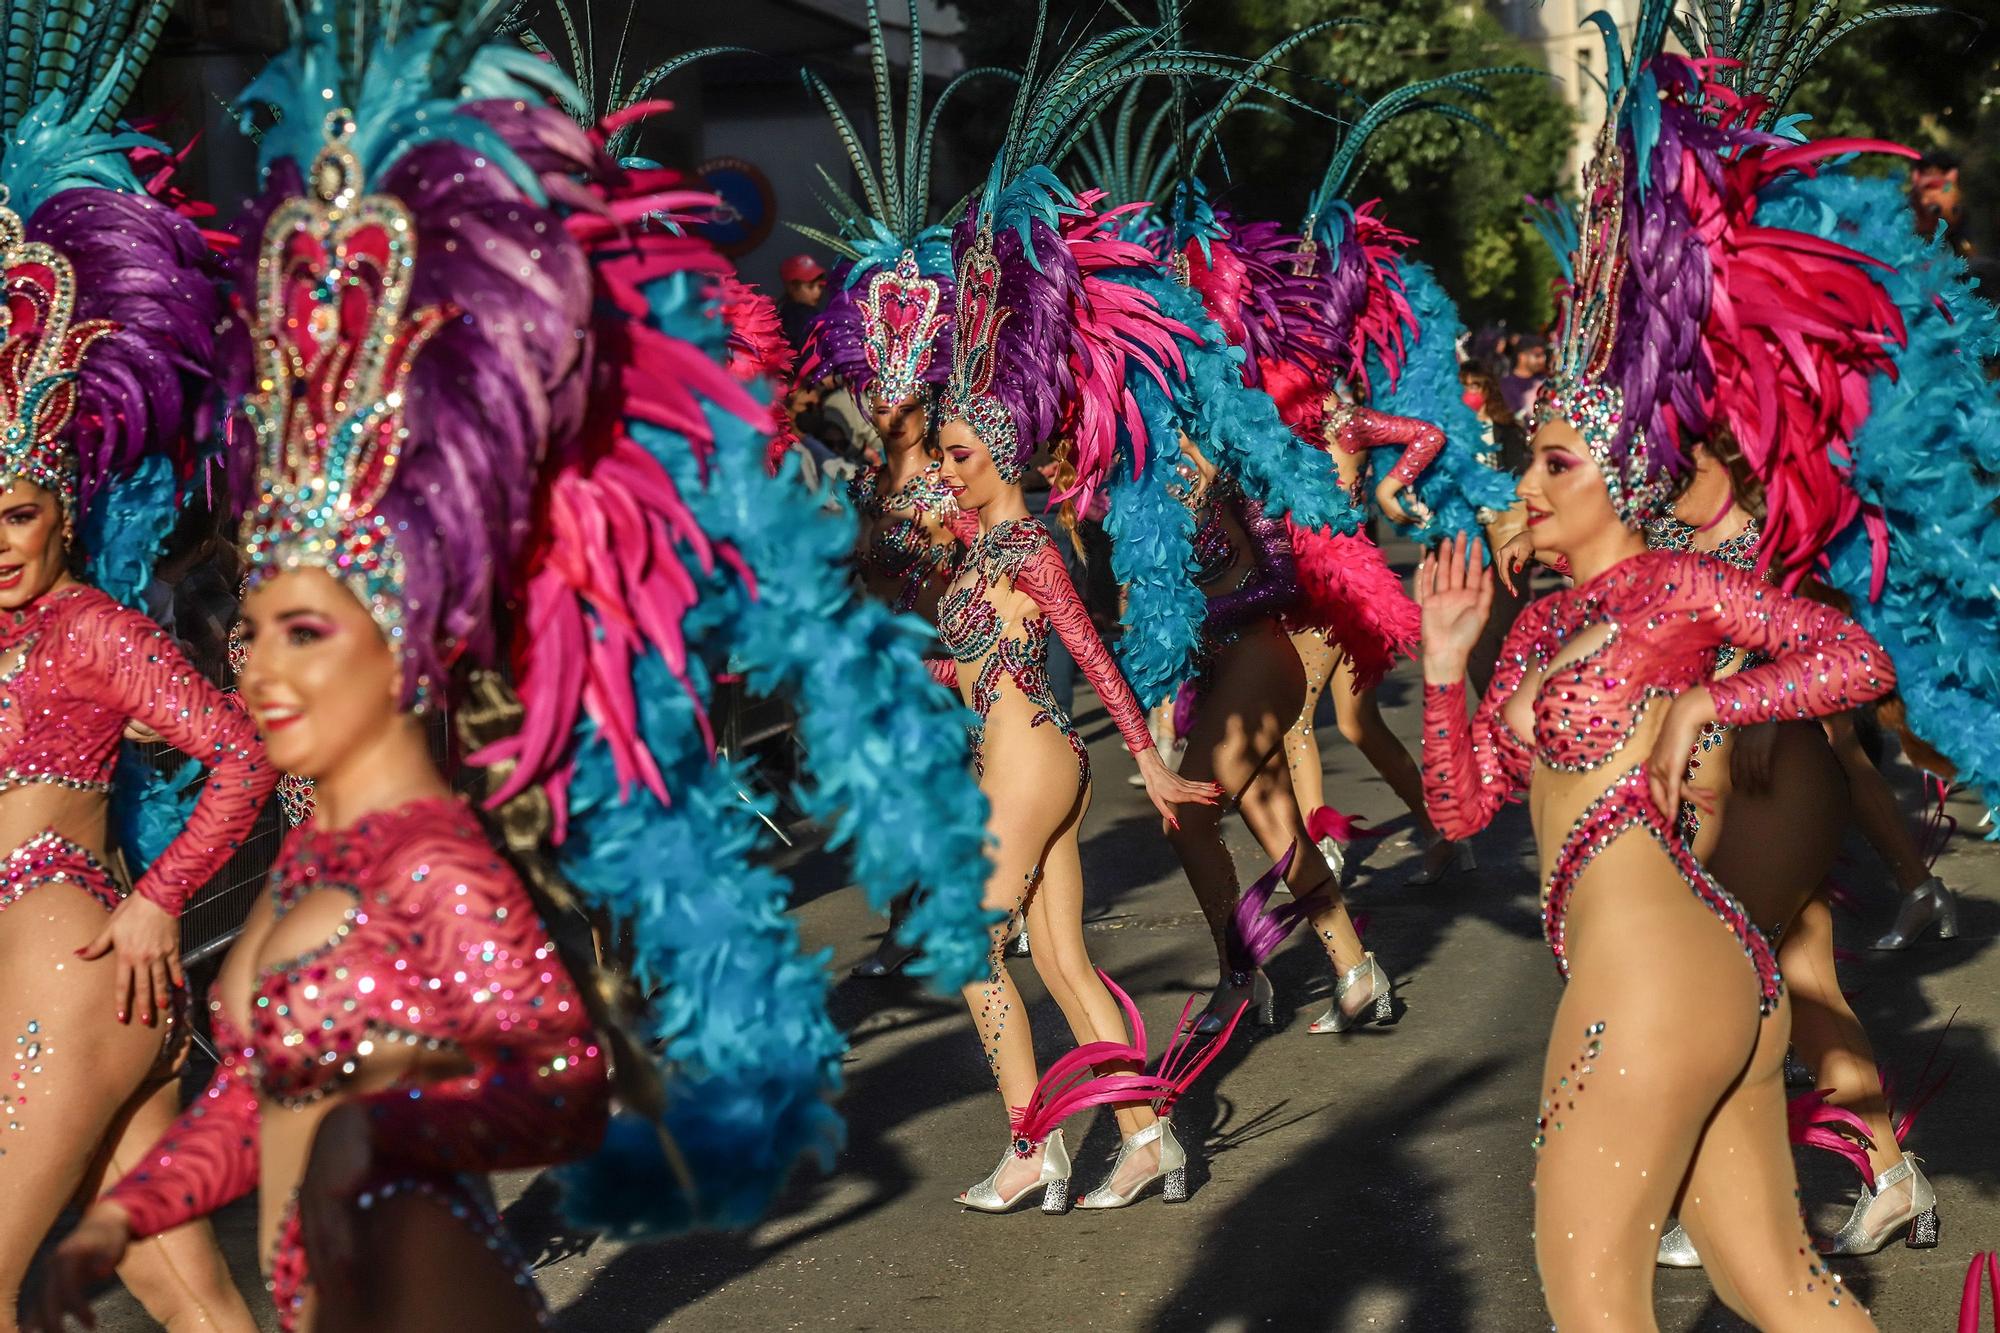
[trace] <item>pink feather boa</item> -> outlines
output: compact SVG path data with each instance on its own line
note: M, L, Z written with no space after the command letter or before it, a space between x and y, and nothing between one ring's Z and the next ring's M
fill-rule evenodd
M1363 534L1339 535L1304 528L1288 520L1302 597L1286 618L1291 630L1320 629L1352 660L1358 687L1365 689L1378 685L1400 656L1413 657L1421 639L1421 613L1378 547Z

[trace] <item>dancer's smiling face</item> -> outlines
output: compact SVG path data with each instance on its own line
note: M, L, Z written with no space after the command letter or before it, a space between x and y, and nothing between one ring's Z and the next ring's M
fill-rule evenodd
M241 635L247 656L240 680L241 695L261 731L270 761L285 772L316 779L339 770L348 759L370 748L401 723L402 667L368 611L343 585L322 569L302 569L273 574L255 585L243 603Z
M54 494L26 480L18 479L0 495L0 610L11 611L27 607L61 581L66 573L67 552L61 504Z
M942 452L942 477L944 485L954 493L961 508L975 510L985 507L1010 491L1018 491L1018 483L1011 484L1001 480L989 450L968 422L956 418L945 421L938 439Z
M1566 421L1552 418L1534 434L1530 465L1517 484L1517 495L1526 505L1530 539L1536 550L1566 553L1612 528L1622 527L1599 468L1577 430Z

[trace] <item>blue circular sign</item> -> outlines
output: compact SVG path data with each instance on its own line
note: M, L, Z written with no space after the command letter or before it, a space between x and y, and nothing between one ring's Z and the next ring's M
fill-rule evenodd
M740 158L724 156L702 163L697 173L704 186L722 200L711 220L698 224L695 229L730 258L739 258L757 248L768 238L774 226L776 209L774 192L767 177L758 167Z

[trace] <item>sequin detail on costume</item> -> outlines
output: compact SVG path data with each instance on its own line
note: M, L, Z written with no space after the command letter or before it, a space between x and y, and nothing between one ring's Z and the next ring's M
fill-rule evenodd
M89 850L51 830L46 830L23 843L0 862L0 910L12 905L31 889L48 883L68 883L84 890L108 910L115 910L125 897L111 873Z
M1575 1097L1584 1091L1588 1077L1594 1072L1595 1062L1602 1054L1606 1023L1599 1021L1586 1026L1584 1041L1577 1059L1570 1062L1568 1070L1547 1093L1541 1103L1531 1147L1538 1151L1546 1145L1548 1133L1564 1129L1563 1116L1575 1110Z
M45 1057L54 1055L54 1047L44 1042L40 1021L31 1019L14 1039L8 1083L5 1093L5 1129L10 1132L21 1130L29 1101L30 1080L43 1073ZM8 1151L7 1140L0 1138L0 1157L5 1157Z
M1091 624L1046 529L1031 516L1002 521L973 540L960 567L958 580L938 605L939 638L959 664L978 666L969 701L978 719L969 727L976 766L983 772L987 720L1008 678L1036 710L1030 725L1052 724L1065 738L1077 758L1079 790L1090 781L1088 753L1069 716L1054 700L1047 677L1047 647L1051 630L1057 633L1115 722L1128 749L1135 754L1154 747L1143 714ZM1033 600L1036 610L1010 629L991 599L1004 581Z
M1388 474L1406 486L1413 485L1442 449L1447 439L1441 429L1430 422L1379 412L1357 403L1343 401L1326 415L1326 435L1342 452L1366 458L1373 449L1407 444ZM1368 467L1359 468L1347 491L1356 506L1366 508Z
M88 585L72 585L40 597L30 606L0 618L0 659L18 668L0 697L0 790L31 783L107 793L126 723L137 719L210 770L194 812L186 827L142 874L134 890L176 915L187 898L218 871L241 844L275 781L248 718L186 662L171 639L153 622Z
M447 1181L453 1174L537 1166L587 1155L603 1132L609 1093L605 1058L579 997L523 886L484 840L476 819L456 800L432 799L367 816L346 829L324 831L311 822L291 831L271 875L273 903L287 909L320 888L344 890L355 898L341 925L325 943L266 972L255 983L247 1034L212 1002L213 1030L225 1057L213 1083L137 1168L109 1192L132 1219L134 1237L153 1235L215 1210L256 1188L263 1103L298 1107L339 1091L366 1107L377 1143L398 1174ZM356 1095L349 1086L361 1062L388 1042L415 1043L460 1054L470 1072ZM280 1289L280 1311L307 1278L298 1271Z
M1215 653L1238 640L1260 621L1286 614L1299 599L1299 583L1289 530L1283 520L1271 518L1228 477L1218 477L1196 501L1193 583L1208 593L1200 654L1203 673L1213 666ZM1239 555L1247 556L1241 576L1230 586L1217 591L1207 591L1238 562ZM1247 540L1247 550L1242 550L1226 519L1233 518Z
M942 288L937 280L923 276L915 252L905 248L893 269L879 269L870 279L860 306L865 336L863 349L866 363L875 376L868 393L885 409L901 403L921 390L933 357L934 340L947 320L941 312Z
M1823 716L1879 697L1893 687L1893 671L1878 645L1858 626L1829 608L1781 594L1752 577L1715 562L1681 553L1649 552L1626 559L1589 582L1542 599L1524 610L1507 637L1491 684L1474 718L1466 718L1464 683L1425 688L1424 782L1428 810L1444 836L1457 840L1479 832L1514 791L1527 785L1536 761L1566 773L1600 768L1623 749L1644 716L1643 699L1706 685L1720 718L1731 724ZM1663 848L1692 891L1733 930L1757 969L1766 1013L1779 991L1768 945L1729 895L1706 874L1653 806L1642 767L1634 767L1597 798L1564 839L1549 875L1544 925L1563 969L1562 913L1579 873L1617 834L1642 825ZM1725 641L1768 654L1772 660L1722 680L1709 680L1714 649ZM1532 742L1513 732L1503 713L1532 669L1546 673L1533 698ZM1546 669L1578 635L1597 625L1611 626L1602 643L1554 672Z
M948 529L957 511L956 499L942 482L941 464L933 462L885 496L880 491L882 469L872 468L858 474L850 484L849 500L862 526L865 541L859 555L865 576L898 583L900 589L894 604L899 611L916 609L927 586L951 581L959 548L954 540L933 541L923 519L935 517Z

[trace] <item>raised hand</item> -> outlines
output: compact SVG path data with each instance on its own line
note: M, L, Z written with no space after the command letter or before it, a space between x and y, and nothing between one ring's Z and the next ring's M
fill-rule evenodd
M1450 684L1462 678L1471 651L1480 637L1494 598L1494 577L1481 561L1481 542L1460 531L1426 556L1418 572L1416 598L1421 609L1425 680L1432 684Z

